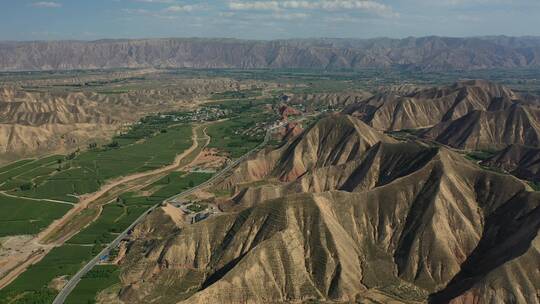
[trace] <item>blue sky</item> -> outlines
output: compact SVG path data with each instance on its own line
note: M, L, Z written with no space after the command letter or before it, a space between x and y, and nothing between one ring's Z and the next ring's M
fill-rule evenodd
M0 40L52 40L65 39L92 40L104 38L196 37L229 37L251 39L301 38L310 37L349 37L353 38L425 36L430 35L452 36L509 35L515 36L540 35L540 0L268 0L248 1L240 0L186 1L174 0L63 0L40 1L18 0L0 0Z

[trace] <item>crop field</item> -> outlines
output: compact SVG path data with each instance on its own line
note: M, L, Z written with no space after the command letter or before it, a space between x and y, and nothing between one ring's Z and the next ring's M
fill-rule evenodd
M4 173L5 172L21 166L30 162L35 161L32 159L24 159L22 160L21 160L11 163L0 168L0 174Z
M226 152L233 158L239 157L254 148L264 140L266 130L261 125L266 122L271 122L276 120L275 114L269 112L266 107L273 104L276 100L267 99L263 100L240 100L224 102L219 104L222 108L232 111L233 117L224 121L212 124L207 129L207 133L212 139L208 147L211 148L216 148Z
M65 245L54 249L41 261L31 267L11 284L0 292L0 303L9 303L8 299L15 297L23 297L15 303L50 303L57 293L48 287L54 278L66 275L71 275L80 269L85 262L89 260L99 252L105 243L112 241L118 233L126 229L131 223L151 206L160 202L164 199L193 187L209 179L213 174L197 173L173 172L147 187L155 191L151 196L138 196L132 192L124 194L116 203L106 205L98 219L69 240ZM90 290L100 290L101 285L97 286L95 280L87 280L82 287L81 294L75 292L71 301L90 296Z
M111 242L115 237L115 233L119 233L124 229L149 207L137 206L129 207L117 203L115 204L110 204L103 207L103 211L99 218L86 228L69 240L68 243L73 244L99 244Z
M77 304L94 303L97 295L100 291L119 282L119 273L120 275L119 267L114 265L98 265L82 278L77 286L65 301L66 304Z
M62 160L64 157L60 155L56 155L52 156L39 159L25 160L11 164L7 166L0 168L0 183L1 185L0 190L9 189L10 186L18 187L19 185L30 182L40 176L53 173L58 167L58 162Z
M150 189L156 187L160 188L149 197L150 198L158 200L162 200L189 189L202 183L209 179L213 175L208 173L195 173L175 172L171 173L143 190Z
M65 159L61 156L55 156L24 164L1 173L0 178L4 183L0 188L0 190L8 190L12 194L19 196L54 199L72 202L77 202L76 195L97 191L106 180L130 174L154 169L164 166L173 162L175 156L191 146L191 127L187 125L168 128L166 132L159 132L154 137L136 129L135 134L125 135L106 147L94 148Z
M57 293L48 286L53 279L64 275L71 275L75 273L100 250L91 246L67 245L62 246L55 248L42 260L38 263L32 266L12 283L8 286L0 291L0 303L7 303L28 304L33 303L37 304L44 303L51 303Z
M89 226L68 241L71 244L102 244L111 242L116 236L116 235L124 230L151 206L156 204L167 198L200 184L210 178L212 174L200 173L194 173L174 172L150 185L142 190L156 190L151 196L138 196L134 193L130 192L124 194L114 203L105 205L99 218Z
M191 145L191 126L185 125L172 127L175 121L159 116L151 116L141 119L140 123L136 124L126 133L116 137L111 143L102 147L95 145L89 145L88 150L83 152L73 153L67 156L57 155L36 160L22 160L0 168L0 190L20 196L55 199L73 202L77 201L76 195L96 191L105 180L128 174L154 169L171 163L176 155L180 153Z
M26 199L8 197L4 195L0 195L0 207L2 211L0 214L0 237L13 235L36 234L52 222L65 214L71 207L66 204L44 201L37 201Z
M211 98L211 99L215 100L226 99L237 99L252 98L261 96L262 94L261 90L260 89L258 90L250 90L234 91L230 91L219 93L213 94Z

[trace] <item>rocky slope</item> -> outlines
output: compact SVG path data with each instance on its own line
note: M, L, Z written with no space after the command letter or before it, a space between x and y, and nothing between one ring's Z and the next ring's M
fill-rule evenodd
M0 71L33 70L93 69L126 67L137 68L145 67L192 68L305 68L328 69L357 69L368 67L404 66L412 69L435 70L531 67L540 66L540 39L532 37L515 38L506 37L449 38L441 37L424 37L420 38L390 39L385 38L364 40L346 39L294 40L266 41L247 41L231 39L161 39L78 41L22 42L0 42Z
M451 150L414 143L401 143L387 137L352 116L332 115L321 120L281 148L261 152L237 169L223 187L238 185L240 181L252 183L238 189L235 199L223 206L226 212L193 225L176 224L160 210L134 231L137 237L130 245L123 269L121 299L127 303L293 303L315 301L377 303L415 303L428 301L432 303L539 303L540 273L531 269L539 269L540 194L529 190L527 185L514 177L484 170Z
M508 172L518 177L528 180L540 182L540 148L527 146L518 145L510 145L506 148L502 150L492 157L481 163L484 165L499 168Z
M376 95L371 98L353 104L347 107L343 112L360 118L371 126L378 130L391 131L406 129L413 129L430 127L442 122L452 121L465 115L474 110L493 111L507 109L518 100L519 96L508 88L489 82L481 80L473 80L459 82L450 86L427 88L414 91L408 95L407 92L390 90Z
M540 108L517 105L513 105L512 107L504 110L496 111L473 111L466 115L456 120L441 123L435 126L423 134L424 139L425 137L450 146L465 149L475 150L502 149L511 144L515 144L535 146L540 146Z
M361 91L356 91L352 92L324 93L312 93L296 94L288 93L283 95L282 99L293 105L300 105L309 111L319 107L342 107L360 102L372 96L372 93Z
M2 88L0 92L0 134L0 160L9 160L53 152L69 151L89 141L100 141L111 137L122 122L128 121L126 114L114 116L115 108L120 114L119 107L108 103L106 98L96 94L76 93L43 93L29 92L14 88Z
M427 88L412 90L388 90L367 99L357 102L346 107L343 112L359 118L377 130L386 131L408 131L413 130L418 136L456 148L472 150L502 149L511 144L518 144L534 146L540 145L540 99L530 96L522 96L505 87L490 82L479 80L471 80L459 82L450 86Z

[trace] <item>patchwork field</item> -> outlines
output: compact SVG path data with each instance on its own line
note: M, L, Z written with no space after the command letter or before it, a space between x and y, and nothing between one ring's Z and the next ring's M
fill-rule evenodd
M200 173L174 172L148 186L145 191L151 191L150 195L144 196L132 192L122 195L117 202L104 206L99 218L72 238L65 244L52 250L46 257L35 265L30 267L27 271L6 288L0 291L0 303L50 303L57 293L54 289L49 288L53 279L73 275L89 260L101 251L105 244L113 240L118 233L126 229L131 223L151 206L160 202L169 197L200 184L210 178L212 174ZM92 292L100 290L110 285L96 285L98 280L91 280L88 276L79 287L83 288L75 292L69 303L86 303ZM111 280L116 280L116 276L109 273ZM76 302L85 297L85 302ZM89 273L90 277L95 274Z
M14 195L28 197L53 199L71 202L76 202L78 195L96 191L107 180L133 173L147 171L164 166L173 162L175 156L191 146L191 127L186 125L167 128L165 132L160 132L154 135L138 134L120 137L107 146L101 147L91 147L86 151L72 154L66 157L60 156L54 156L34 161L23 163L0 173L1 190L7 191Z

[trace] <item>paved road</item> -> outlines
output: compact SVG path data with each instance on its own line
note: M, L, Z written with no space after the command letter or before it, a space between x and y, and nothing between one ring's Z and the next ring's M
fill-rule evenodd
M91 260L71 278L57 296L53 302L53 304L63 304L68 296L75 288L83 276L87 274L93 267L108 256L111 250L117 247L122 240L126 238L134 227L143 221L145 217L162 204L161 202L153 206L136 219L129 227L119 234L117 238L110 243L96 256ZM187 195L206 187L217 181L251 155L257 151L258 151L268 143L273 130L281 127L286 123L282 123L274 127L269 128L267 131L263 142L255 148L229 164L224 169L217 173L211 178L202 184L166 199L162 202L168 202Z

